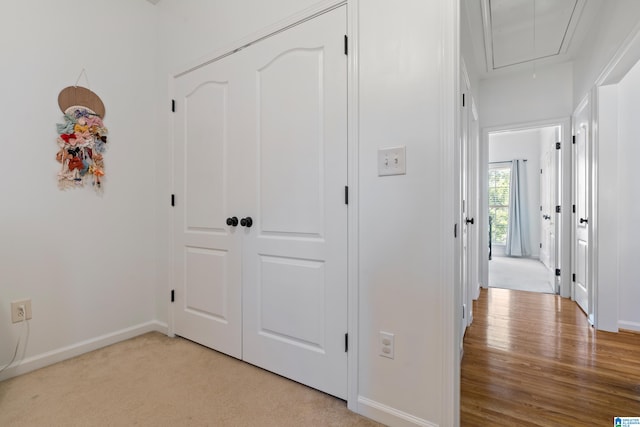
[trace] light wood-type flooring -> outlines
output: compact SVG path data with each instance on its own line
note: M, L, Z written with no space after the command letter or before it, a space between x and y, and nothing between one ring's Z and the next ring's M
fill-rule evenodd
M585 316L573 301L554 295L492 288L482 290L479 300L474 303L474 321L465 334L461 374L461 426L613 426L613 416L640 416L640 334L629 332L611 333L599 331L589 326Z

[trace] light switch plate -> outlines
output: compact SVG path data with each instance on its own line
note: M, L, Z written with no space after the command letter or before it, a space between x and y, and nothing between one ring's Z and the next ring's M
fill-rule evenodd
M378 176L401 175L406 174L406 150L404 146L400 147L388 148L378 150Z

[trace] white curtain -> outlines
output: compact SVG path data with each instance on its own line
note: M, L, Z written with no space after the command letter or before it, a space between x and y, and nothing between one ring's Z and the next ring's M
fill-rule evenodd
M531 256L531 248L529 238L529 224L527 200L526 164L524 160L514 159L511 163L511 171L510 194L509 209L508 228L505 252L506 256L521 257Z

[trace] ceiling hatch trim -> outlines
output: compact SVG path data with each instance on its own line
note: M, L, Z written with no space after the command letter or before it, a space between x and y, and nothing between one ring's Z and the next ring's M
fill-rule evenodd
M481 4L487 71L493 71L557 56L567 53L572 40L581 14L585 4L585 0L481 0Z

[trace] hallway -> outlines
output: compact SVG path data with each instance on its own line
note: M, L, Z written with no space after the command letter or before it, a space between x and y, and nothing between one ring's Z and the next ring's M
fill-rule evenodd
M474 306L474 321L467 331L464 341L464 355L461 366L461 426L610 426L614 416L640 416L640 362L637 356L640 345L640 334L622 331L617 334L594 330L588 324L585 316L574 302L553 295L497 289L483 289Z

